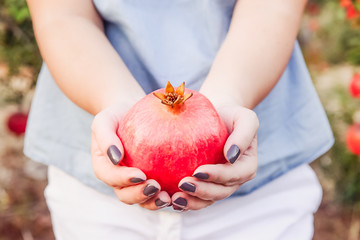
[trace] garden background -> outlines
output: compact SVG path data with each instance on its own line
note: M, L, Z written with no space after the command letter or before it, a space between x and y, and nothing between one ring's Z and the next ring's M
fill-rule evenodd
M350 83L358 78L360 92L360 75L356 76L360 71L360 0L310 0L303 19L299 38L307 64L320 97L328 115L336 140L334 148L312 164L318 175L324 190L324 197L319 210L315 217L315 240L360 240L360 157L347 149L346 135L350 126L360 119L360 100L351 94L356 94L356 90L349 91ZM23 141L22 128L31 103L36 79L41 63L41 58L35 43L29 12L24 0L0 0L0 240L49 240L54 239L49 213L44 201L43 192L46 182L46 167L28 159L22 154Z

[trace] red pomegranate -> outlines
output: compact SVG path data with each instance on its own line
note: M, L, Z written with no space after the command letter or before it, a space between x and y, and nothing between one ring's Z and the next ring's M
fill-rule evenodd
M8 129L16 135L20 135L24 133L25 132L28 115L28 114L20 112L16 112L16 113L11 114L7 122Z
M356 74L353 75L355 76L353 76L349 86L349 90L352 96L356 98L359 97L360 97L360 73Z
M360 155L360 124L358 123L354 123L347 131L346 138L346 142L348 147L351 152L355 154Z
M223 153L223 147L228 136L227 129L212 104L206 97L199 93L189 89L185 89L184 83L175 90L168 81L167 88L158 90L148 95L135 104L124 117L121 122L118 133L125 149L125 155L121 165L136 167L144 171L148 178L157 180L163 189L171 195L179 191L178 185L180 180L187 176L191 176L196 168L205 164L227 163Z

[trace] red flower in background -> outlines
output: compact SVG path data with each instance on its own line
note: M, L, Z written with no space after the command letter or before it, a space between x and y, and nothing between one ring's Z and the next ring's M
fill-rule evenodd
M11 114L8 119L7 124L9 130L16 135L19 135L17 136L24 134L26 129L26 126L28 115L27 113L17 112L12 114Z
M350 0L340 0L340 5L345 8L349 7L349 6L353 5L353 2Z
M346 18L350 20L351 19L359 18L360 16L360 10L358 7L359 4L360 6L360 0L340 0L340 4L346 11Z
M347 7L347 13L346 18L349 19L357 18L359 15L359 14L356 10L354 5L350 5L352 6Z
M358 74L354 74L350 82L349 89L349 90L351 94L354 98L359 98L360 96L360 73L356 73Z
M348 130L346 136L346 142L348 147L350 151L354 154L360 155L360 124L358 123L354 123Z
M358 111L353 114L353 119L354 123L348 129L346 135L346 143L349 150L354 154L356 154L360 156L360 111ZM353 98L360 98L360 73L355 73L352 78L349 85L349 91Z
M315 16L319 14L320 10L320 8L318 4L313 2L308 2L306 9L307 13L311 15L314 15Z

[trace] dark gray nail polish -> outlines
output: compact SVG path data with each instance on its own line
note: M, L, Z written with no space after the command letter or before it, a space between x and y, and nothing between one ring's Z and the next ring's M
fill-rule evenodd
M209 179L209 174L200 172L195 174L192 176L196 177L196 178L201 180L205 180Z
M186 182L182 184L179 188L183 190L189 192L193 192L191 193L195 192L196 188L196 187L195 185L191 183Z
M240 150L238 146L234 145L232 145L228 151L226 155L227 158L232 165L235 161L236 161L240 154Z
M131 178L130 181L132 183L139 183L145 181L144 179L133 177L135 178Z
M184 207L187 206L187 200L184 198L180 197L178 198L173 202L176 204Z
M184 211L184 208L179 207L175 205L173 205L173 209L177 211L181 211L180 212Z
M112 145L108 148L107 153L107 154L109 158L115 166L116 165L119 163L122 156L121 152L120 151L115 145Z
M150 185L148 185L144 188L143 193L143 194L149 197L155 194L159 189L154 186Z
M164 202L158 198L158 199L155 200L155 205L160 208L165 206L169 204L168 203Z

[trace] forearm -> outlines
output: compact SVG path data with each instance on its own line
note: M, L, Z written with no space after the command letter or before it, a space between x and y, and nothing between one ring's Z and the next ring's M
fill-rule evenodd
M130 104L135 102L145 94L131 74L104 34L101 21L77 13L64 11L52 15L41 13L41 10L35 9L31 13L41 17L33 17L34 29L42 56L55 80L62 91L76 104L90 113L94 115L106 107L115 103Z
M271 90L280 78L289 60L297 34L302 14L306 1L304 0L274 0L270 1L252 0L240 0L236 5L234 11L228 34L215 59L211 69L200 91L211 99L220 102L232 101L239 105L249 108L254 108Z

